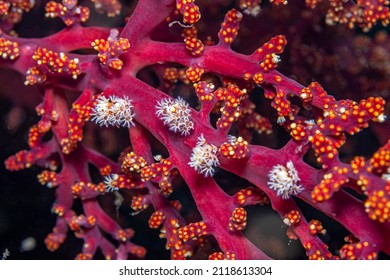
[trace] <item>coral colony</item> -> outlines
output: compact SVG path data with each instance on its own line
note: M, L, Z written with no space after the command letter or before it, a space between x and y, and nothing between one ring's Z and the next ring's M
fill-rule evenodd
M272 207L284 225L279 229L301 244L308 259L374 259L390 253L390 145L386 115L389 111L384 100L389 98L389 57L387 36L382 30L367 36L363 33L389 24L390 14L387 0L348 1L344 0L300 1L223 0L219 1L183 0L139 0L126 6L118 0L61 1L0 0L0 67L23 76L25 90L42 98L35 110L40 119L28 131L28 148L8 157L5 162L7 170L16 171L34 166L40 170L38 181L56 194L52 209L57 221L44 241L48 250L56 251L72 233L84 243L75 259L93 259L98 253L108 259L145 258L149 248L134 241L135 230L107 212L108 205L100 203L102 197L111 197L112 208L131 204L132 215L148 212L148 226L160 234L172 259L206 258L211 259L268 259L272 258L247 238L245 230L250 223L248 208ZM58 32L46 33L39 38L22 38L13 30L30 11L45 8L46 23L62 20L64 24ZM344 158L341 153L353 135L369 127L378 135L379 147L369 156L354 155ZM317 55L315 45L303 42L312 38L309 32L318 32L325 27L331 30L344 30L344 49L339 41L333 55L321 49ZM349 232L336 248L330 248L329 236L323 221L311 218L304 211L311 207ZM119 156L106 153L92 142L98 130L128 139ZM95 27L89 21L97 14L95 9L109 17L127 16L111 27ZM195 208L191 217L184 200L174 196L183 189L187 189ZM279 148L261 141L272 135L288 138ZM219 173L241 180L229 180L230 188L221 185ZM344 65L333 82L328 78L337 63ZM263 40L252 49L244 40ZM335 84L343 84L342 92L329 92ZM288 76L278 72L290 65ZM250 28L267 21L271 26ZM360 63L371 66L372 76ZM352 86L366 91L351 91ZM94 175L90 165L100 172ZM293 27L298 19L301 27ZM82 210L74 210L77 202ZM223 9L224 18L217 15ZM302 16L292 17L298 11Z

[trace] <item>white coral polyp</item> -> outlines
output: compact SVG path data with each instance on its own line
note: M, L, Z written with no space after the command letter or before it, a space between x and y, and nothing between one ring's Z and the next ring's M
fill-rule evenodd
M96 101L97 102L91 112L92 120L93 121L101 126L106 126L129 127L134 126L133 119L135 115L133 109L132 101L126 97L121 98L116 96L110 96L107 98L104 96L99 96Z
M110 174L104 177L104 179L103 184L104 182L104 187L106 188L106 192L110 192L117 191L118 189L118 183L119 175L117 174Z
M156 113L161 120L163 121L164 125L167 125L171 131L175 132L180 132L181 134L186 136L190 134L191 130L194 128L194 124L191 119L191 110L189 104L185 100L180 97L177 99L165 98L159 101L155 108L157 109Z
M215 171L215 167L218 167L220 163L217 156L218 148L214 145L207 143L203 135L198 138L197 146L193 148L192 153L190 159L189 166L193 167L199 174L203 174L206 177L214 175Z
M268 175L269 176L268 187L276 192L276 194L284 199L289 199L291 195L296 195L300 193L303 189L301 185L299 185L300 179L292 161L288 161L286 166L282 165L277 165L272 168Z

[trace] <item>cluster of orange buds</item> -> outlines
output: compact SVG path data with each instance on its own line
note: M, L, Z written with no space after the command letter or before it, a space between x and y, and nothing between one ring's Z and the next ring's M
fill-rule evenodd
M348 174L350 173L350 169L346 166L342 167L334 166L331 171L325 174L321 182L313 188L311 195L314 202L321 202L330 199L332 195L336 192L345 184L349 182Z
M279 54L283 53L285 47L287 43L287 41L284 35L277 35L265 43L252 54L251 57L253 59L260 62L260 66L263 71L268 71L272 69L276 68L277 64L280 60ZM256 80L261 81L262 79L261 77L257 77Z
M326 168L331 165L331 163L335 160L336 160L338 154L338 150L337 149L341 146L339 142L333 138L325 136L325 135L320 132L320 130L316 130L314 134L308 138L311 143L317 157L317 161L322 164L323 167Z
M261 0L240 0L239 2L239 6L241 10L242 9L244 13L249 15L256 16L258 15L261 9L260 6Z
M171 259L178 260L183 260L189 257L193 254L192 246L183 242L179 237L178 233L180 226L179 222L176 218L170 217L172 218L165 218L163 224L159 237L162 238L166 238L167 240L166 246L165 246L167 250L171 250Z
M388 5L390 3L386 0L370 1L355 1L352 5L341 0L336 0L334 1L330 1L330 7L327 12L326 19L326 23L329 25L334 25L338 23L347 25L350 28L354 28L355 24L356 25L363 29L364 32L367 32L374 26L379 22L381 22L383 26L388 26L390 18L390 13ZM314 8L319 1L307 0L307 5L308 3L310 7Z
M301 220L301 215L299 211L295 210L291 210L291 211L284 215L283 221L286 225L290 226L294 226L299 224Z
M149 207L150 199L149 201L149 196L145 195L137 195L132 198L131 207L135 212L143 211Z
M277 111L279 117L278 118L278 123L279 123L283 124L286 120L286 118L291 121L293 121L295 117L294 116L295 112L296 114L296 110L295 108L288 99L289 94L283 90L282 89L278 89L274 98L271 104Z
M17 0L8 1L0 0L0 15L2 19L15 24L21 21L23 13L25 12L29 12L33 7L35 5L35 1L27 0Z
M247 113L244 111L241 116L239 120L239 127L245 130L253 130L259 134L263 133L268 134L272 133L272 124L269 119L261 115L256 112ZM244 137L247 139L250 137ZM243 133L244 135L247 133Z
M209 260L235 260L236 258L235 254L231 252L227 251L226 253L220 252L215 252L213 253L209 256Z
M106 193L106 189L104 183L94 184L91 182L86 183L82 181L74 183L71 187L71 191L74 198L79 198L79 197L83 199L96 196L96 194L104 194Z
M185 73L190 82L194 83L200 81L201 78L205 71L206 70L201 67L200 67L197 65L193 65L189 67L188 67Z
M34 125L29 129L28 140L28 144L30 148L35 148L40 147L38 146L42 144L42 139L45 133L49 131L51 126L52 125L48 122L44 122L40 121L39 123Z
M223 22L221 25L220 32L219 30L218 36L220 44L227 45L231 45L238 33L239 27L239 25L243 17L242 13L234 9L233 9L227 12L226 14Z
M18 171L27 168L29 168L39 160L45 157L47 151L44 149L38 149L36 150L24 150L20 151L14 155L5 160L5 166L7 170L14 171Z
M95 4L95 8L98 12L103 13L103 12L107 13L107 16L110 17L114 17L120 14L122 6L119 0L90 0Z
M134 236L134 230L130 228L126 228L128 229L121 229L117 230L114 234L114 238L119 241L122 242L127 242L130 238Z
M158 162L154 163L151 164L141 169L141 173L140 173L142 181L154 180L158 182L162 179L160 178L168 177L170 174L172 170L173 166L173 162L169 159L165 159L158 156L157 155Z
M208 227L206 223L202 221L199 222L191 223L185 226L178 229L178 237L184 242L186 242L190 240L195 240L200 237L207 235L209 235L209 231Z
M163 223L165 219L165 216L163 212L161 211L155 211L150 217L148 223L150 228L155 229L159 228Z
M368 192L368 197L364 204L366 211L368 215L372 220L376 220L383 223L390 221L390 182L386 182L383 189L376 190Z
M180 12L183 16L183 23L191 25L195 24L200 20L201 16L199 9L199 7L195 4L195 0L176 0L176 7Z
M373 246L368 243L370 242L364 241L363 242L359 242L351 244L347 244L343 246L340 250L340 256L342 259L353 260L360 259L373 260L377 258L377 253Z
M34 66L35 67L31 67L27 70L26 75L25 85L31 85L43 83L47 79L47 75L38 67Z
M326 233L326 229L324 229L322 223L319 221L314 219L309 222L309 228L310 234L314 235L319 234L325 235Z
M192 36L189 36L184 39L186 49L189 51L192 56L197 57L201 56L203 54L204 50L204 46L201 40L197 38Z
M196 83L194 84L194 88L197 95L197 96L202 103L203 105L204 103L205 102L210 102L214 100L214 94L213 94L215 87L213 83L207 83L206 81L202 81L198 83Z
M174 84L180 81L187 85L189 85L191 82L187 76L186 70L184 69L180 69L173 67L168 67L164 69L163 79L167 82L166 85L168 87L172 84Z
M304 241L303 247L304 247L306 251L306 255L308 256L309 260L322 260L337 259L337 257L332 255L328 250L328 246L327 245L323 243L319 244L320 243L313 243L309 241L305 242Z
M72 25L80 22L85 22L88 20L90 12L88 7L77 6L78 2L77 0L62 0L62 4L52 1L48 2L45 7L46 12L45 16L51 18L60 17L64 22L68 26Z
M62 232L56 227L53 230L53 232L48 234L44 241L45 244L48 250L52 252L58 249L60 246L64 241L67 235Z
M250 151L248 146L249 146L248 142L241 137L236 137L229 135L229 139L228 141L223 143L219 148L219 150L220 154L227 158L232 159L241 159L246 158L249 154Z
M78 145L75 143L82 141L83 137L83 128L86 122L90 119L94 101L95 97L91 97L91 91L85 91L79 98L79 99L72 104L72 108L69 114L68 129L68 138L64 141L68 141L66 146L69 147L66 149L70 152L74 150Z
M234 204L240 206L254 205L257 204L264 205L269 203L269 199L265 193L259 189L252 187L248 187L250 188L243 189L237 192L234 196Z
M1 0L0 3L0 16L4 16L8 14L9 9L11 5L11 4L5 1L3 1Z
M57 173L53 171L45 170L38 174L37 176L39 183L49 188L53 188L59 185Z
M74 79L77 79L78 75L80 75L81 71L78 58L70 59L63 53L59 53L43 48L39 47L34 53L32 57L38 65L30 68L27 71L25 85L32 85L36 83L44 82L47 77L45 72L61 74L61 73L65 73L69 75Z
M109 36L107 40L103 39L97 39L90 44L95 50L99 52L98 57L102 65L107 65L111 68L115 70L121 70L123 66L123 61L118 58L121 54L127 52L130 48L130 44L128 38L119 38L119 31L115 29L112 29Z
M312 133L312 130L315 125L315 124L314 120L306 121L308 120L303 121L301 120L297 120L293 122L289 125L290 134L294 140L299 141L304 141L308 139L309 135L313 134Z
M82 232L83 228L87 229L92 227L95 226L96 222L96 218L92 215L87 216L83 215L78 215L78 216L74 213L73 213L69 215L67 214L65 218L68 224L69 228L73 231L78 232Z
M244 230L247 224L247 213L244 208L240 207L236 207L233 211L229 220L229 225L228 227L230 232L232 232Z
M132 151L133 152L128 153L124 156L122 157L121 162L121 168L122 172L126 174L130 174L132 172L140 173L141 171L147 164L146 160L143 157L139 156Z
M19 44L16 42L9 40L6 39L2 37L0 37L0 56L3 59L15 60L20 55ZM1 30L0 32L0 36L1 36Z
M246 89L241 90L237 85L232 84L225 88L221 88L217 90L216 94L217 100L223 101L223 105L220 110L221 112L221 116L216 123L218 128L226 130L230 127L232 123L238 120L241 115L241 109L240 104L243 96L247 93Z

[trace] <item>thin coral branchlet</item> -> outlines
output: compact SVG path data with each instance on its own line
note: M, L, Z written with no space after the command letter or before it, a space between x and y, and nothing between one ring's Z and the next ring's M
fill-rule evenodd
M189 104L185 100L180 97L176 98L178 99L165 98L159 101L156 106L157 111L156 112L157 116L163 121L164 125L168 126L170 130L176 133L179 132L183 135L188 136L194 128L194 124L191 118L191 110Z
M215 168L219 166L220 164L218 157L218 149L215 145L207 143L202 133L202 135L198 139L197 146L193 148L189 163L188 164L196 170L199 174L203 174L206 177L213 176L215 172Z
M133 121L135 114L133 108L132 100L128 99L126 96L122 98L115 96L109 96L108 98L102 95L96 99L96 105L92 109L91 116L93 121L101 126L131 127L135 125Z
M271 170L268 175L269 180L268 183L268 187L276 192L277 196L282 196L283 199L289 199L291 195L296 195L300 193L304 188L300 185L299 186L300 179L297 171L292 161L288 161L286 166L282 165L275 165Z

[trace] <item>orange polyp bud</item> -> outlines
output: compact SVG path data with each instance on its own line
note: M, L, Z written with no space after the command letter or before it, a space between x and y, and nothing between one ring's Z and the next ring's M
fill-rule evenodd
M198 6L194 4L194 0L177 0L176 7L180 12L183 16L183 23L188 24L192 25L198 22L201 16Z
M91 44L92 47L99 52L98 57L102 65L107 65L111 68L115 70L121 70L124 62L117 57L126 52L130 49L130 41L126 38L118 38L119 33L116 29L112 29L109 36L107 40L102 39L98 39L94 40Z
M47 236L44 241L45 244L48 250L52 252L58 249L60 246L64 241L66 237L66 235L64 234L55 232L56 230L56 228L54 228L54 232L47 235Z
M229 141L222 144L219 149L220 154L221 154L225 157L231 159L242 159L248 156L249 153L248 142L246 141L241 137L236 137L230 136L230 137Z
M352 172L355 174L357 174L362 171L365 166L365 161L364 157L356 156L358 157L354 157L350 164L351 166Z
M59 74L64 72L72 76L73 79L77 79L77 78L81 71L78 58L70 59L63 53L59 53L51 51L45 48L41 48L39 47L34 53L32 57L37 63L40 67L45 66L48 71L52 73L55 73ZM27 81L26 79L27 84L33 84L29 81L28 76L32 75L31 71L38 72L34 68L30 68L27 72ZM34 79L31 77L31 82ZM37 75L34 72L33 75Z
M235 254L231 252L227 251L226 253L218 252L213 253L209 256L209 260L235 260L236 258Z
M253 76L253 80L256 84L260 84L263 83L264 80L263 75L262 73L257 73Z
M53 188L57 186L58 186L57 173L53 171L45 170L39 174L38 175L38 181L43 185L48 187L49 188Z
M186 37L186 39L184 40L186 48L191 54L193 56L197 57L202 55L204 51L204 46L202 42L198 39L195 37Z
M289 212L284 216L283 222L287 225L290 226L294 226L298 224L301 220L301 216L298 210L293 210Z
M120 229L114 234L114 238L118 240L118 241L125 242L129 240L134 234L134 230L130 229Z
M340 250L340 257L343 259L349 260L364 259L369 260L376 259L377 257L377 253L374 249L372 245L371 245L366 241L364 242L360 242L352 244L347 244L343 246Z
M350 181L346 175L350 172L349 168L343 168L336 166L329 173L325 174L321 182L316 186L314 188L311 194L312 198L315 202L319 202L327 200L331 197L333 193L338 191L343 185Z
M162 211L155 211L151 216L148 222L150 228L155 229L159 228L161 226L165 219L165 216Z
M262 68L267 69L266 72L267 71L272 68L277 67L275 66L279 61L279 57L276 55L283 53L285 47L287 43L287 41L284 35L277 35L264 44L254 52L251 56L254 60L261 62L263 64Z
M0 38L0 58L4 59L15 60L20 55L19 51L19 44L16 42L11 41L4 38ZM1 32L0 30L0 34L1 36Z
M390 220L390 182L387 182L383 190L376 190L369 194L364 204L367 213L370 219L378 221L382 223L389 222Z
M299 96L303 102L308 103L310 103L312 101L313 95L312 88L313 88L319 85L317 82L313 82L307 87L303 88L299 94Z
M204 70L204 69L200 67L196 66L190 66L186 71L185 73L187 77L190 81L194 83L200 81L202 74L203 76Z
M221 113L221 117L217 120L217 126L221 129L226 129L234 122L240 117L242 108L241 110L240 104L243 96L247 93L246 89L241 90L237 85L231 84L225 89L215 91L216 99L223 98L224 104L222 108L220 109Z
M206 81L201 81L201 82L194 84L194 88L198 97L200 101L211 101L214 99L214 95L213 93L215 86L214 88L214 84L205 82Z
M131 172L133 172L140 173L141 171L147 164L146 160L142 157L137 155L133 152L130 152L125 155L122 160L121 170L126 174L128 174Z
M319 233L324 235L326 232L326 231L323 227L321 222L317 220L311 220L309 224L309 230L312 235L314 235L319 234Z
M234 40L236 37L238 33L239 28L239 24L242 20L243 16L240 12L234 9L232 9L226 14L220 30L218 34L219 40L219 42L226 45L230 45Z
M179 229L178 232L178 237L184 242L186 242L190 240L194 240L198 238L199 237L204 236L209 234L208 228L205 222L201 221L200 222L192 223Z
M390 142L389 140L386 144L377 151L376 151L368 162L369 163L368 170L370 172L381 176L389 170L390 166Z
M77 6L77 1L73 0L63 0L62 3L64 4L57 3L53 1L48 2L45 7L46 12L45 16L47 17L54 18L59 17L63 20L66 25L72 25L76 23L83 22L87 21L90 13L89 8L80 6Z
M316 132L313 136L309 137L309 141L310 141L317 157L317 161L322 164L324 168L327 167L329 162L330 162L337 157L338 153L337 148L340 148L339 147L338 143L334 140L328 137L325 137L320 131L316 131Z
M132 209L137 212L146 209L149 205L145 196L139 195L141 196L137 196L133 197L132 201L131 206Z
M170 67L172 68L166 68L164 71L163 79L167 81L172 83L176 83L179 77L177 68L176 68Z
M239 231L245 229L247 222L247 214L244 208L240 207L238 207L233 210L233 211L229 221L229 231L233 232L235 231Z

